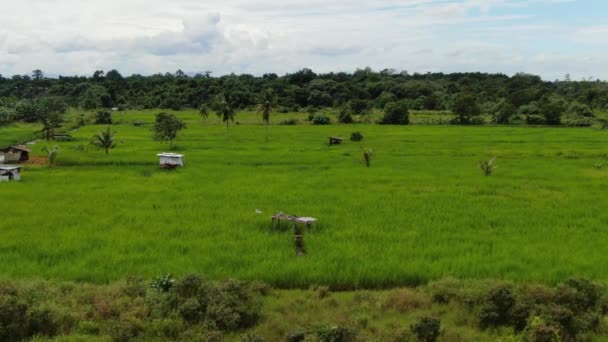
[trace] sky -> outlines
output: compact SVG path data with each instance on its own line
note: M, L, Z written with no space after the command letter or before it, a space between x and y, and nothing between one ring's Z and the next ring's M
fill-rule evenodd
M189 74L211 70L213 75L238 74L291 73L306 67L318 72L342 71L351 72L359 68L406 70L410 73L443 72L483 72L513 74L519 72L536 74L548 80L561 79L568 73L574 79L590 78L608 80L608 1L600 0L277 0L0 0L0 75L29 74L35 69L41 69L48 75L90 75L96 70L118 69L123 75L174 72L179 69Z

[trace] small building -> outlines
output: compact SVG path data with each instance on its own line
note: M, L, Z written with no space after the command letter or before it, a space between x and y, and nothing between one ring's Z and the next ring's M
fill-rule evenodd
M31 151L23 145L14 145L16 146L11 146L1 149L0 150L0 154L4 155L0 158L3 162L10 163L19 163L24 162L29 160L29 154Z
M163 152L157 155L160 159L160 167L163 168L168 169L172 169L178 167L183 167L184 165L184 156L181 154Z
M21 167L19 166L4 165L0 165L0 182L9 181L17 181L21 179Z

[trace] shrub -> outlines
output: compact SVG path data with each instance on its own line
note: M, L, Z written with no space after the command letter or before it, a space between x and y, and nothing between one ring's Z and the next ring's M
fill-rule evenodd
M331 119L327 116L326 115L321 113L318 113L314 115L311 121L313 125L326 125L331 123Z
M493 122L499 124L508 124L511 120L512 117L516 114L516 110L514 106L506 99L502 99L493 110Z
M16 295L10 294L0 294L0 341L18 341L29 337L27 333L29 326L27 318L27 314L28 308L27 304L18 299Z
M363 135L358 131L351 133L350 140L353 141L359 141L363 140Z
M383 308L388 308L396 310L402 313L422 308L426 308L430 307L431 303L430 299L422 293L413 290L407 289L401 289L395 291L390 294L383 305Z
M481 161L479 162L480 168L483 172L485 176L490 176L497 167L495 164L496 157L493 158L487 161Z
M339 326L321 325L314 329L314 334L318 342L347 342L356 340L357 332L349 327Z
M459 93L454 99L452 104L451 109L457 116L456 121L461 124L470 124L472 118L481 115L481 110L477 102L477 100L473 95L469 94Z
M401 101L386 103L384 110L384 115L379 124L384 124L405 125L409 124L409 111L407 101L401 99Z
M96 113L95 118L95 124L112 124L112 116L110 111L106 110L101 110Z
M559 342L560 340L559 327L555 325L547 323L543 319L539 317L535 317L530 323L526 329L525 336L525 340L529 342Z
M595 116L593 112L589 106L578 102L572 102L568 108L567 112L569 115L585 117L593 117Z
M563 121L563 124L570 127L590 127L594 125L595 124L595 120L591 117L583 116L577 116L572 115L565 117Z
M281 125L297 125L299 121L298 119L292 118L293 119L288 119L284 120L279 123Z
M325 286L319 286L316 290L316 295L319 299L323 299L327 297L331 294L329 287Z
M440 320L433 318L424 317L410 327L411 332L416 335L418 341L428 342L432 342L436 341L440 334Z
M526 116L526 123L530 125L542 125L546 123L545 118L541 115L532 114Z
M338 122L342 123L347 124L353 123L354 120L353 119L349 108L345 107L342 107L339 112L338 115Z
M170 274L165 274L153 280L151 286L153 288L160 292L168 292L173 286L175 282L175 281Z
M374 155L374 150L370 148L363 148L363 158L366 166L369 167L371 166L371 160L373 159Z
M351 99L347 104L349 111L355 114L363 114L367 111L368 107L368 105L367 101L359 99Z
M492 289L488 295L486 301L482 307L479 317L480 317L480 324L481 328L496 327L496 326L507 325L511 322L512 312L516 303L515 297L511 289L505 286L499 286L499 287Z

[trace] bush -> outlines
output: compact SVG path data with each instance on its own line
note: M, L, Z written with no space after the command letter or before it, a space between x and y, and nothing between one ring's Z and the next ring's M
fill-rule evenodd
M320 326L315 329L315 334L317 341L322 342L344 342L355 341L357 335L356 331L350 328L342 326L335 326L323 325L325 326Z
M460 124L471 124L471 119L481 114L481 109L478 104L476 99L473 95L461 93L454 98L451 108L452 112L457 115L456 121Z
M435 342L440 334L440 320L432 318L424 317L419 321L411 326L410 329L416 336L418 341L429 342Z
M321 113L318 113L314 115L311 121L313 125L327 125L331 123L331 119L327 116Z
M595 124L595 120L593 118L584 116L568 116L563 119L563 124L570 127L590 127L594 125Z
M106 110L101 110L96 113L95 118L95 124L112 124L112 116L110 111Z
M487 297L486 301L483 306L480 313L480 327L483 328L494 327L503 325L507 325L511 322L512 312L516 303L515 297L511 289L505 286L501 286L491 290Z
M159 291L160 292L167 292L172 288L174 283L175 283L175 279L172 278L170 274L166 274L157 278L152 281L151 287Z
M539 317L535 317L530 324L526 329L525 340L529 342L559 342L560 340L559 327L555 325L549 324Z
M284 120L279 123L281 125L297 125L299 121L298 119L292 118L293 119L288 119Z
M350 140L353 141L359 141L363 140L363 135L358 131L351 133Z
M381 124L405 125L409 124L409 111L407 101L403 100L400 101L387 103L384 109L384 115L379 124Z
M390 294L383 305L383 308L388 308L396 310L402 313L418 309L425 308L429 308L431 305L431 300L427 296L422 293L413 290L407 289L402 289L394 291Z
M533 114L531 114L526 116L526 123L530 125L543 125L546 123L545 118L541 115Z
M338 122L348 124L353 123L354 121L351 114L350 110L346 107L342 107L339 112L338 115Z

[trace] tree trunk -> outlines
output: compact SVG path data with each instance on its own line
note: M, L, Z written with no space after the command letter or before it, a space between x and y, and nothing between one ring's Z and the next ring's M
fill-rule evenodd
M269 131L268 133L269 127L269 123L267 120L265 125L266 137L266 143L268 143L269 139Z
M229 120L226 121L227 133L227 139L230 140L230 133L229 124Z

